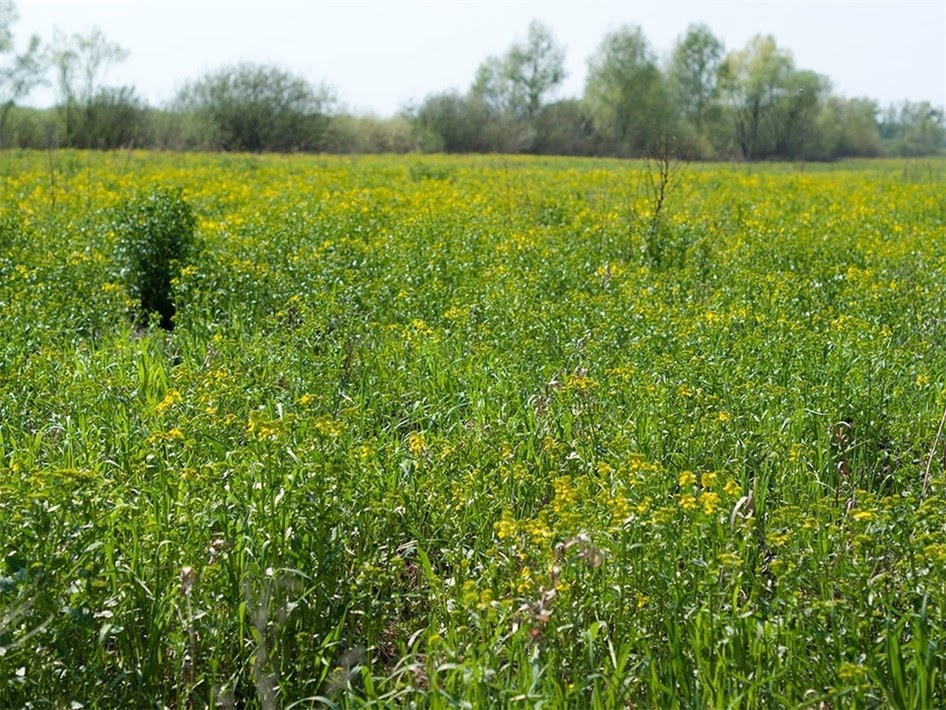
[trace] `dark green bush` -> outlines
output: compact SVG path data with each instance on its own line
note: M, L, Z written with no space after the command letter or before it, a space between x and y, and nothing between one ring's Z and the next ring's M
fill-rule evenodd
M155 313L159 314L161 327L170 330L173 326L174 307L172 283L195 250L195 237L196 219L190 205L184 200L181 190L158 187L129 199L117 209L113 223L117 241L117 260L123 280L132 296L141 303L140 317L142 324L148 322Z

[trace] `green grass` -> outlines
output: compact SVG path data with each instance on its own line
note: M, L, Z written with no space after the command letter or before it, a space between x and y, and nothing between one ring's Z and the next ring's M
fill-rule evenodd
M0 706L184 706L661 707L934 707L946 704L944 438L938 430L946 407L946 166L941 162L865 162L825 166L689 166L655 221L642 165L617 161L511 158L342 158L63 153L0 155ZM197 217L197 245L173 282L174 331L144 327L121 268L115 209L156 185L180 190Z

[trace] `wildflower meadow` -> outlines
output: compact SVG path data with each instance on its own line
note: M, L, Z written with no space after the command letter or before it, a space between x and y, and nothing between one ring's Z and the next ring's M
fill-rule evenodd
M937 159L770 165L487 156L276 156L53 151L3 153L0 176L0 707L804 707L942 707L946 699L946 163Z

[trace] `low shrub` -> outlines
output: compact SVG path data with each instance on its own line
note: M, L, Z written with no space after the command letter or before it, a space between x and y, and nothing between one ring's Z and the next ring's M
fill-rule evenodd
M154 314L160 315L160 326L167 330L172 329L175 310L172 289L172 283L195 250L196 219L191 207L184 199L181 190L158 187L147 192L141 193L128 200L117 209L112 225L117 239L117 260L121 276L133 298L139 301L141 308L139 316L142 325L148 323Z

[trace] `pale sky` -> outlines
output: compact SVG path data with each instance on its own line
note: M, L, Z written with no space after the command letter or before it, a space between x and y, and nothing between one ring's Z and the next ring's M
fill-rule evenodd
M626 1L518 0L366 1L288 0L16 0L20 18L13 28L19 50L33 32L51 42L55 27L66 34L81 33L95 26L131 53L127 60L109 70L106 85L132 85L154 106L171 100L181 85L221 66L243 61L272 64L334 88L345 109L386 116L431 93L451 89L468 90L478 65L491 54L503 54L513 42L524 38L532 18L543 21L566 51L566 79L556 98L581 96L587 72L587 62L607 32L627 23L640 25L658 56L665 57L691 22L705 22L730 50L741 49L755 33L772 34L780 47L792 51L797 67L828 75L836 95L877 99L883 105L904 100L925 100L946 107L946 0L879 2L864 0L729 0ZM48 107L55 99L50 89L36 91L28 103Z

